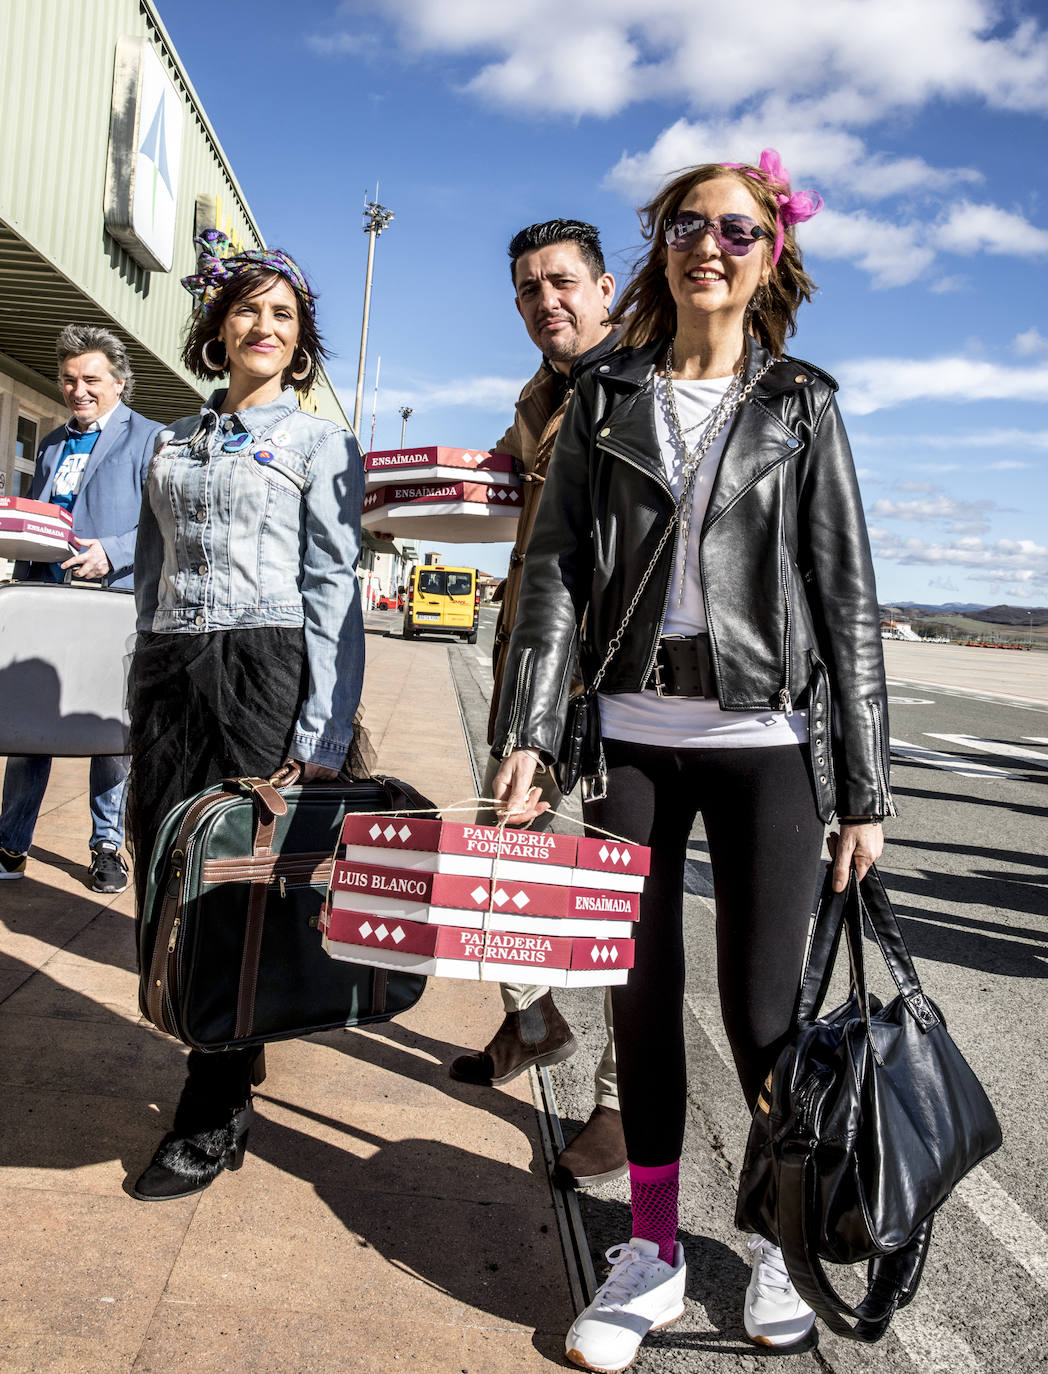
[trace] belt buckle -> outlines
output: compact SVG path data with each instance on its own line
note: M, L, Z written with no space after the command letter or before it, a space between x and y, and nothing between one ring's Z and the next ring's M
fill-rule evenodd
M657 648L653 669L654 682L656 693L660 698L674 695L671 684L664 682L662 676L662 666L659 659L664 643L669 640L683 640L687 637L682 634L661 635Z
M661 644L657 650L652 672L654 680L654 686L658 697L663 698L666 694L665 689L665 685L662 679L662 671L659 656L661 652Z

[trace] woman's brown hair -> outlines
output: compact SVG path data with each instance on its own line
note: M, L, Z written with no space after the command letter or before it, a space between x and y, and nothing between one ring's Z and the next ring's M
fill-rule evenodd
M667 251L663 233L666 220L674 216L694 186L720 178L735 178L749 192L757 207L757 220L771 237L760 241L758 250L770 255L778 218L778 183L770 181L760 168L744 164L737 168L709 162L680 172L652 200L638 211L648 251L638 262L611 316L612 323L622 327L622 344L629 347L674 335L676 328L676 306L665 275ZM784 231L782 251L765 287L759 288L751 300L747 328L775 357L782 353L786 339L795 333L795 316L802 300L810 300L816 286L803 268L802 256L792 226Z
M286 276L261 265L245 267L224 284L204 307L198 307L191 316L182 353L182 361L189 371L201 379L215 380L226 371L226 367L215 369L207 365L204 350L218 335L229 312L236 304L265 290L276 280L286 281L294 290L298 309L299 336L295 352L281 379L282 387L290 386L305 396L317 382L321 360L328 356L309 304ZM302 373L308 358L308 372L297 378L291 374Z

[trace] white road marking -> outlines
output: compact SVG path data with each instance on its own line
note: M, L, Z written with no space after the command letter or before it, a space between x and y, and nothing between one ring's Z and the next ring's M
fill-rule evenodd
M718 1005L708 1006L705 1001L690 993L686 993L684 1000L709 1040L732 1075L737 1072L723 1024Z
M1048 1233L1016 1203L986 1170L979 1166L958 1184L955 1190L1016 1264L1022 1267L1038 1285L1048 1291Z
M978 751L1034 763L1037 767L1048 768L1048 755L1034 750L1026 749L1014 745L981 739L963 734L952 734L925 732L929 737L958 744Z
M887 699L890 705L913 705L936 704L933 699L905 697L889 695Z
M1029 742L1037 744L1048 745L1048 737L1024 736L1023 738Z
M1005 702L1014 708L1037 711L1043 713L1048 709L1048 699L1041 697L1026 697L990 691L982 688L967 688L925 679L896 679L888 677L886 681L888 686L932 689L941 694L963 697L967 699L994 704Z
M975 778L1015 779L1020 776L992 766L969 762L960 758L955 754L941 753L891 737L890 744L892 753L902 759L908 759L950 772L955 772L963 776Z
M984 1367L971 1348L949 1323L943 1314L927 1304L922 1306L920 1294L914 1304L895 1314L891 1329L913 1364L923 1374L979 1374Z

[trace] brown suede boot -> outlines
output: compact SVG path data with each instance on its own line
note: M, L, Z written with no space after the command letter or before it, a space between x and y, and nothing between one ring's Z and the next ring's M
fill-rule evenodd
M568 1025L547 993L524 1011L506 1015L496 1034L484 1050L458 1056L448 1068L452 1079L480 1086L499 1086L511 1080L529 1068L553 1065L570 1057L578 1046Z
M560 1188L586 1187L612 1180L624 1174L627 1169L627 1156L620 1111L597 1104L586 1124L572 1142L561 1151L556 1160L552 1174L553 1183Z

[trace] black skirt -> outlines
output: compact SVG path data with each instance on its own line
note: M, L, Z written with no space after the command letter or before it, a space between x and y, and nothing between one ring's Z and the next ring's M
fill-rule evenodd
M310 683L303 629L294 627L263 627L198 633L139 633L129 679L130 742L131 767L126 820L129 845L134 856L139 904L155 838L166 815L185 800L226 777L271 775L287 759L296 721Z

